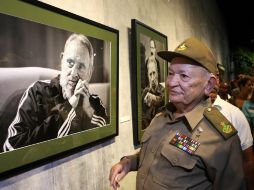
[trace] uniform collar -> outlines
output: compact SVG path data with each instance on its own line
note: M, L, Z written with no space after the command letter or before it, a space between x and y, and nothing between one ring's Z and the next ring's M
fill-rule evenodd
M210 98L206 98L208 99L202 101L191 111L187 113L176 121L182 120L186 124L190 131L193 131L198 124L203 118L204 117L203 115L204 111L207 107L211 107L212 104ZM167 112L166 112L172 123L173 122L177 122L172 120L173 113L176 109L172 103L169 103L166 108L167 108Z
M220 111L222 108L221 104L223 100L221 98L218 94L213 104L213 106L218 108Z

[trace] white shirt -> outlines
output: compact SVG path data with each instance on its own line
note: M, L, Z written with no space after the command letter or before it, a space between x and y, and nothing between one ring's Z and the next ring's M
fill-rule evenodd
M252 138L250 127L248 122L245 116L241 110L237 107L222 99L221 99L219 95L217 95L217 97L214 103L213 104L214 107L218 108L221 113L230 121L238 132L238 136L239 136L241 142L241 146L242 150L244 150L252 146L253 144L253 136Z

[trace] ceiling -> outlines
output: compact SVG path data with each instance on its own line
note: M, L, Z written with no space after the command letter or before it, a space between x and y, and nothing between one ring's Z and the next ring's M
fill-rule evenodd
M251 49L254 50L254 6L252 6L252 0L245 0L241 1L235 0L216 0L218 4L220 10L225 22L228 34L230 48L233 49L239 47L246 47Z

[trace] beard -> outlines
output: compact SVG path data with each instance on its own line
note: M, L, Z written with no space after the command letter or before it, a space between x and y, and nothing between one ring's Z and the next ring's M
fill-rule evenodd
M158 85L157 83L153 82L150 84L150 90L154 93L157 91Z
M68 99L71 98L74 93L75 88L76 84L75 85L71 85L67 82L69 81L68 76L66 76L62 74L60 76L60 84L62 88L62 92L63 96L64 99Z

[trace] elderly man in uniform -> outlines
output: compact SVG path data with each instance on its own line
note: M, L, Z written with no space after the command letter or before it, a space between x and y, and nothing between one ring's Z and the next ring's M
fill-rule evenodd
M156 115L149 126L146 130L141 140L141 148L139 153L132 155L123 157L120 161L112 167L109 176L110 183L115 190L119 185L119 181L130 171L138 171L136 184L137 190L157 190L184 189L207 190L211 189L222 190L226 189L235 190L239 190L246 189L244 181L242 154L239 139L237 132L228 120L221 114L217 108L213 107L209 95L216 83L216 79L213 74L216 70L216 61L210 50L201 42L195 38L189 38L183 42L172 52L166 51L158 52L159 56L170 62L167 82L169 90L169 95L170 103L167 104L164 111Z

